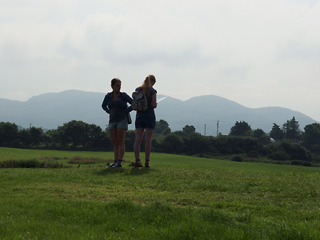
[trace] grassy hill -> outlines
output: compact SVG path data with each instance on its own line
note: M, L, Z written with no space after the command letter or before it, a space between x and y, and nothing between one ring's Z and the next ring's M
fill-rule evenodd
M319 169L296 166L289 166L259 163L235 162L166 154L152 153L151 168L132 168L129 163L134 159L133 153L126 153L123 168L106 168L106 162L111 162L113 152L81 152L13 149L9 148L0 148L0 165L5 166L5 162L26 161L34 160L38 162L59 163L60 168L0 168L0 239L7 239L282 239L319 239L319 200L320 178Z

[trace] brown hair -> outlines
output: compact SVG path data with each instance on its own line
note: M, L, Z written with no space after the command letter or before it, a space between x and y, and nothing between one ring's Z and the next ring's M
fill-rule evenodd
M121 82L121 80L117 78L113 78L111 81L111 87L115 85L117 82Z
M152 86L152 84L156 83L156 79L154 75L149 74L144 81L141 87L142 87L143 92L149 97L150 95L150 89Z

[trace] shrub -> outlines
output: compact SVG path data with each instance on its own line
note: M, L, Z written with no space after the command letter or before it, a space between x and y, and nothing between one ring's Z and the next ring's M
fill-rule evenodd
M312 167L313 166L311 162L301 161L297 160L293 160L292 162L291 160L291 165L295 165L306 166Z
M90 158L86 158L79 156L75 156L69 160L68 163L71 164L92 164L97 163L106 162L106 160L99 158L92 157Z
M180 136L172 133L167 135L166 135L161 144L162 151L168 153L173 153L178 154L183 152L184 150L184 144ZM199 151L198 147L196 152Z
M304 166L308 166L312 167L312 163L310 162L308 162L304 161L302 165Z
M301 162L297 160L293 160L292 162L291 160L291 165L301 165Z
M244 159L240 156L238 155L236 155L232 157L231 160L232 161L238 162L242 162L243 160Z
M280 151L276 151L274 152L268 155L270 156L267 156L271 159L276 160L289 160L290 158L290 157L287 153Z
M52 163L40 162L36 160L10 160L6 161L0 162L0 168L62 168L63 166L62 164L56 163Z
M291 160L310 160L311 157L307 150L300 144L295 142L287 141L283 141L279 146L280 150L281 149L289 155Z
M247 155L248 157L253 158L259 158L259 153L258 152L253 150L254 151L250 151Z

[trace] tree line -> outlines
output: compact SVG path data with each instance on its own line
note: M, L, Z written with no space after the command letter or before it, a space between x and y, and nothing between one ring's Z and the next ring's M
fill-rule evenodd
M315 123L305 126L304 131L300 130L298 121L293 118L285 122L281 127L274 123L270 133L266 133L261 129L251 129L250 125L244 121L237 122L232 126L228 135L222 135L220 132L218 137L208 136L204 136L198 133L193 125L187 125L183 127L181 131L176 131L172 132L168 123L164 120L157 121L152 142L152 151L158 152L191 155L208 157L237 155L240 160L247 158L252 160L257 159L268 159L271 161L289 161L294 164L310 165L311 162L320 162L320 123ZM111 140L107 130L102 130L102 128L94 124L89 124L82 121L72 120L55 129L44 131L42 128L32 127L25 129L19 129L15 123L4 122L0 122L0 146L5 147L34 148L69 150L113 151ZM130 129L126 135L125 141L126 147L126 151L133 151L135 132Z

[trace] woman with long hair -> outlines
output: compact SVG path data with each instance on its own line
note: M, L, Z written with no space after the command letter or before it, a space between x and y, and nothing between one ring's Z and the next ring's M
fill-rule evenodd
M146 111L137 111L135 123L135 139L134 146L135 162L134 166L137 167L143 167L143 166L140 160L140 149L142 140L144 134L145 148L145 167L150 167L150 161L151 145L152 137L155 126L156 118L154 108L158 107L157 106L157 91L152 87L156 83L156 79L154 75L148 75L145 79L142 85L135 90L144 92L147 98L148 103L148 107Z
M115 78L111 80L111 84L112 92L108 93L105 97L102 104L102 108L109 114L109 123L108 128L113 145L114 151L114 163L110 164L109 167L122 167L121 163L123 159L125 151L125 135L128 128L128 114L133 108L127 106L127 102L131 104L133 99L124 92L120 92L121 86L121 82L119 78Z

